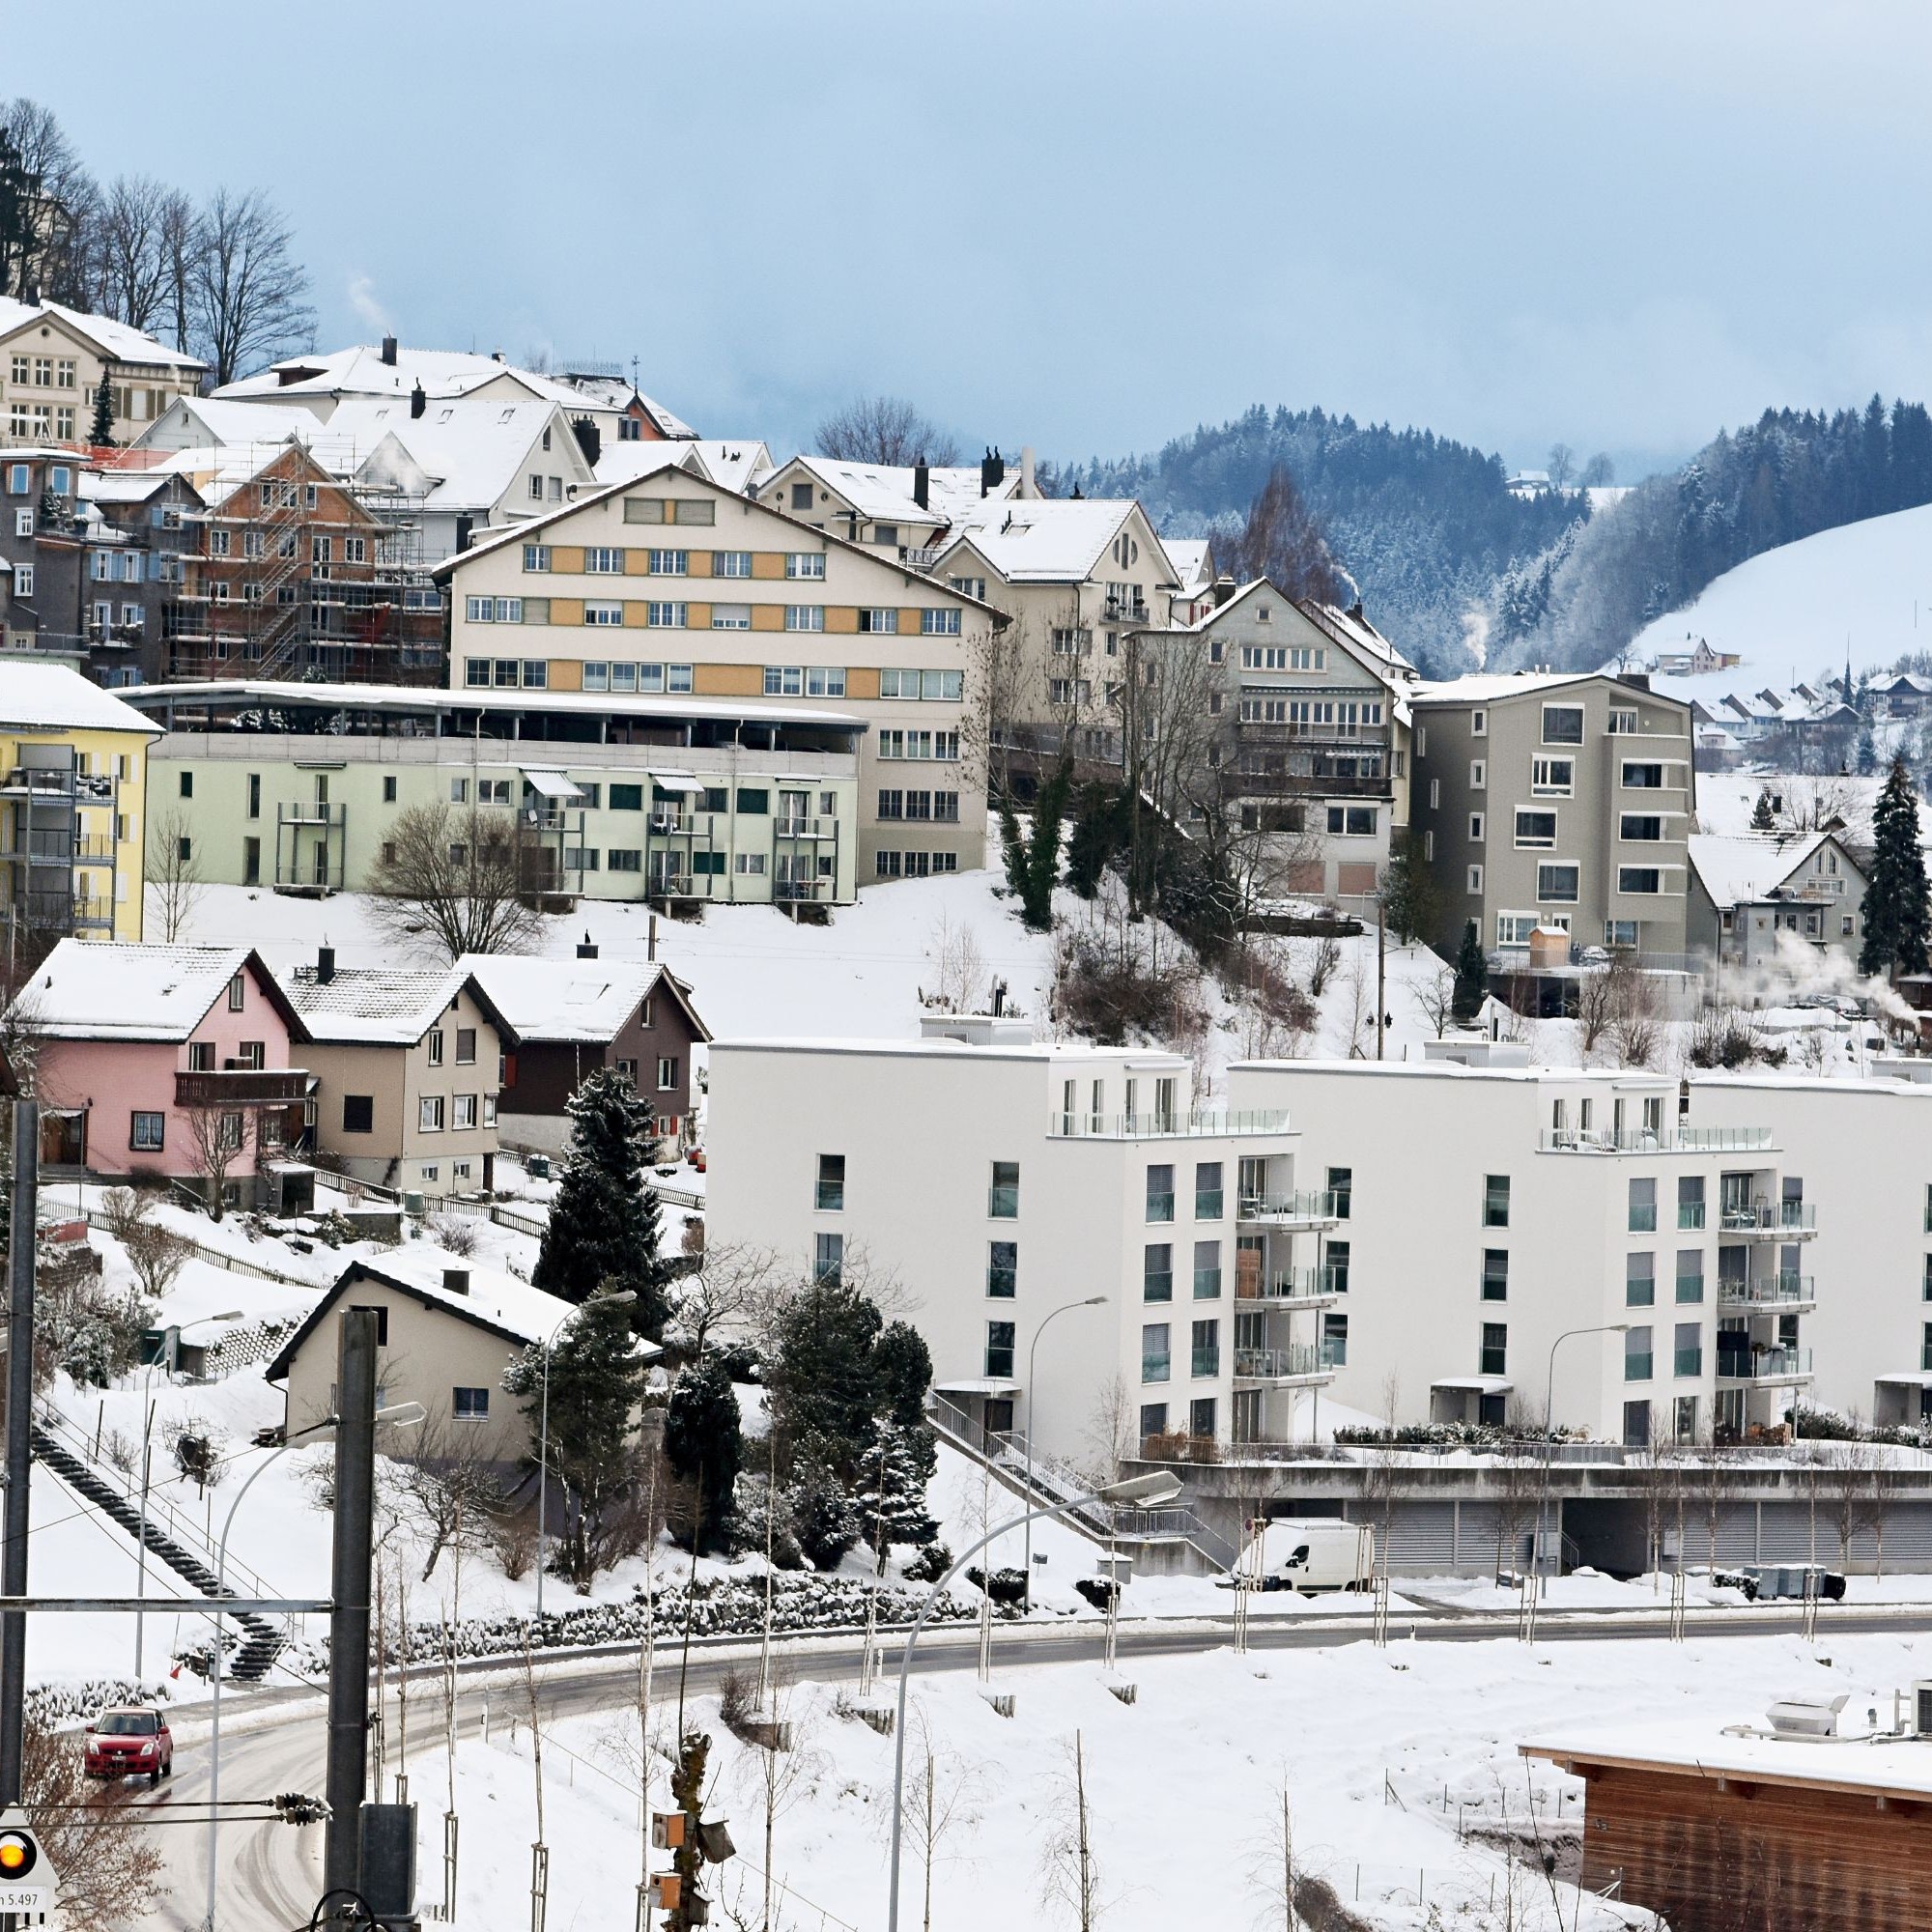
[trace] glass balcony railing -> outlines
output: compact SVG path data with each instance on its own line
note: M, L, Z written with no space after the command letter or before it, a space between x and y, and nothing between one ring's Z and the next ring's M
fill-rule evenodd
M1142 1360L1142 1374L1141 1378L1144 1383L1156 1383L1169 1381L1171 1373L1171 1354L1163 1353L1144 1353Z

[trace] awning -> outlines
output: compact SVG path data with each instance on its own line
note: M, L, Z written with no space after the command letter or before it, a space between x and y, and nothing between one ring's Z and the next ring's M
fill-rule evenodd
M1488 1376L1438 1378L1431 1382L1431 1388L1461 1392L1473 1392L1484 1395L1503 1394L1513 1391L1513 1383L1508 1378Z
M523 777L539 795L550 800L567 802L582 802L585 794L561 772L554 770L524 768Z
M1932 1371L1912 1371L1877 1376L1874 1380L1880 1385L1887 1385L1922 1388L1932 1387Z
M988 1378L940 1381L933 1383L935 1391L941 1393L1003 1397L1019 1392L1020 1384L1013 1379Z
M691 794L701 793L706 787L692 773L672 771L666 772L653 771L649 775L657 787L665 791Z

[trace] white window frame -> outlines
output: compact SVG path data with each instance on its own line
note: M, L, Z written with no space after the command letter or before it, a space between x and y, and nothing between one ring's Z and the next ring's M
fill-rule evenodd
M1533 797L1574 797L1576 761L1575 755L1548 755L1539 753L1532 757L1531 791ZM1559 781L1554 768L1568 766L1568 776Z
M1575 905L1580 903L1581 867L1579 861L1555 859L1540 861L1537 867L1537 895L1540 902L1551 905ZM1576 874L1576 891L1568 895L1548 889L1552 882L1545 876L1566 868Z
M1469 789L1478 791L1485 790L1487 785L1487 768L1486 761L1482 759L1471 759L1469 766Z
M1587 709L1581 702L1551 702L1543 703L1540 710L1540 743L1547 746L1553 745L1564 749L1580 750L1587 730ZM1565 738L1552 739L1548 734L1550 715L1554 712L1576 713L1579 721L1578 734L1575 739Z
M1513 845L1517 850L1551 851L1556 848L1560 835L1560 813L1554 809L1517 807L1513 812ZM1523 823L1525 818L1545 818L1550 820L1548 838L1538 835L1525 837Z

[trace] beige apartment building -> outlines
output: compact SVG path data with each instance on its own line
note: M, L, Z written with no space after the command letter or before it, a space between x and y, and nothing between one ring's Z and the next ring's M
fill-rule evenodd
M855 714L867 726L859 750L858 872L863 882L977 868L985 857L986 753L980 692L994 639L1008 619L983 599L683 470L669 469L604 488L448 559L434 572L451 590L450 689L477 692L756 698L779 707Z
M195 395L207 365L125 324L56 305L0 297L0 426L11 440L71 442L90 438L97 395L104 376L114 396L115 440L123 443L161 414L178 395Z
M1475 921L1486 949L1505 966L1527 963L1532 930L1570 933L1573 947L1631 949L1656 966L1678 966L1686 953L1688 854L1693 809L1690 717L1688 704L1651 693L1642 679L1596 673L1483 675L1419 687L1413 697L1411 821L1440 893L1437 949L1453 954L1467 923Z

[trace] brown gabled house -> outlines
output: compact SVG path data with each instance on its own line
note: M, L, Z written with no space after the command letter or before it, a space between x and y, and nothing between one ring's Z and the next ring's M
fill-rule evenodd
M658 1131L668 1142L688 1142L692 1137L692 1049L712 1037L692 1001L692 989L660 962L605 960L582 953L571 960L483 954L465 955L456 969L473 978L503 1026L504 1070L499 1098L499 1122L505 1143L560 1152L569 1141L568 1101L583 1078L606 1067L626 1072L656 1116Z

